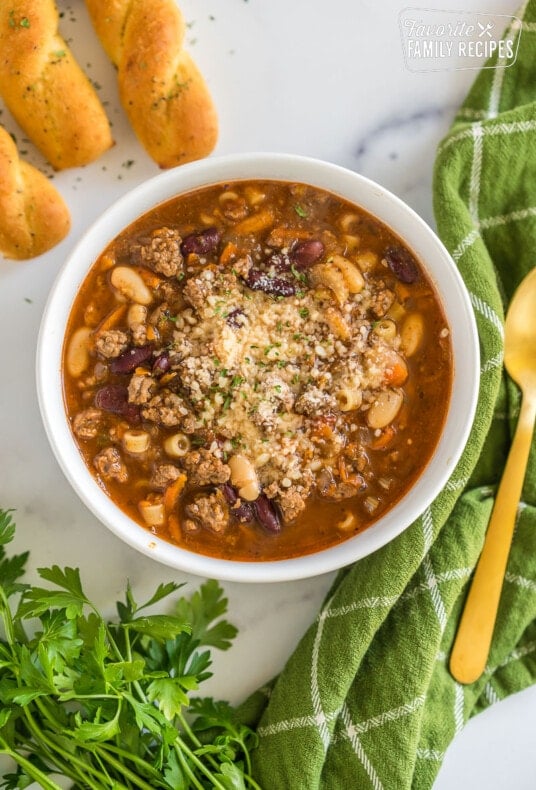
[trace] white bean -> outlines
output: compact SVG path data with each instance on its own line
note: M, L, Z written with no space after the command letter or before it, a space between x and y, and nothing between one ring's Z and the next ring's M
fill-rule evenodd
M137 325L141 324L145 324L147 319L147 308L141 304L135 303L130 305L127 314L127 324L130 329Z
M240 497L248 501L255 501L259 497L260 493L260 487L258 481L253 481L242 487L238 489L238 493Z
M261 467L265 465L270 461L271 457L269 453L265 452L263 453L262 453L256 458L255 463L256 467Z
M110 281L113 287L124 297L133 302L143 305L149 305L152 301L152 296L151 292L144 282L141 276L133 269L127 266L116 266L112 271L110 277Z
M249 501L254 501L260 495L260 486L255 469L251 461L245 455L237 454L230 458L228 462L231 472L230 481L238 490L239 496Z
M404 353L406 357L411 357L418 349L422 341L424 332L424 322L422 314L418 313L409 313L402 324L401 333L401 349Z
M375 429L382 429L391 423L396 417L403 403L403 395L401 391L396 389L387 389L380 392L377 398L373 403L367 412L367 422L370 428Z
M68 345L66 357L67 370L71 376L78 377L82 375L89 366L90 360L89 348L92 331L89 327L84 326L76 330L72 336Z
M366 251L359 253L356 257L357 263L362 271L367 272L371 270L377 266L379 260L377 254L371 251Z

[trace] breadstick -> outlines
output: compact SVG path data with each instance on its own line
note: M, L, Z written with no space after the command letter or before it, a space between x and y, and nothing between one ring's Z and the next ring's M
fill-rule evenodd
M85 165L99 157L113 142L106 114L93 88L58 31L58 12L53 0L12 0L0 4L0 93L12 114L26 134L40 150L55 169Z
M160 167L167 168L207 156L215 147L218 132L217 117L212 100L202 76L183 46L185 27L183 17L174 0L86 0L86 4L99 39L111 60L117 66L120 97L123 107L140 142Z
M63 239L69 231L70 225L69 212L62 198L47 178L38 170L20 159L14 141L4 128L0 127L0 251L6 258L21 259L32 258L45 252Z

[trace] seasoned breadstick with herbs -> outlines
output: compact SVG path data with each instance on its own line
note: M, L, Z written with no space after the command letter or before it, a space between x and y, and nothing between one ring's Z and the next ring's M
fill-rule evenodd
M66 43L58 31L58 12L54 0L15 0L0 3L0 94L12 114L26 134L56 170L85 165L96 159L113 144L108 120L95 90L75 60Z
M14 141L6 131L0 127L0 254L13 259L28 259L44 253L62 240L70 229L70 219L69 212L62 198L47 178L39 171L20 159Z
M122 105L137 136L148 153L161 168L168 168L207 156L215 148L218 132L217 115L205 81L189 55L183 48L185 24L181 13L173 0L85 0L96 31L106 52L118 70L119 89Z

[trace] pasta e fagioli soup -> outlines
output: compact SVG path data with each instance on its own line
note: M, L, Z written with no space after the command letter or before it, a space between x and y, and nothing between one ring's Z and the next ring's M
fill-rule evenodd
M64 398L72 433L88 468L109 497L133 520L164 540L199 553L228 559L260 561L295 557L331 547L366 529L398 502L417 480L434 452L445 421L452 383L452 353L450 329L434 286L417 257L386 225L357 206L325 190L297 182L245 179L203 187L164 202L123 230L100 255L82 284L71 310L63 351Z

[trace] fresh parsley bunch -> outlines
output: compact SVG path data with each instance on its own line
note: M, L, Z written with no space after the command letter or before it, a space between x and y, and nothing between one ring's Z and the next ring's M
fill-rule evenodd
M210 788L241 790L260 789L251 776L250 750L256 746L255 732L237 722L230 704L190 696L210 674L210 651L199 648L228 649L237 629L221 617L227 612L227 602L217 581L207 581L190 597L177 600L172 615L148 614L143 611L180 589L176 583L161 584L150 599L138 606L128 584L124 602L117 602L118 620L108 623L83 591L78 569L54 567L39 569L39 576L54 588L31 586L20 581L29 553L7 557L4 546L13 539L15 528L9 512L0 510L0 752L14 759L16 770L0 779L1 789L27 788L34 780L45 790L62 790L51 775L60 774L72 780L72 788L95 790L178 790Z

